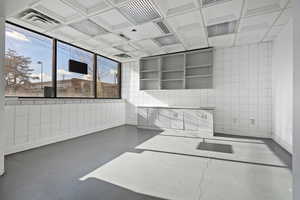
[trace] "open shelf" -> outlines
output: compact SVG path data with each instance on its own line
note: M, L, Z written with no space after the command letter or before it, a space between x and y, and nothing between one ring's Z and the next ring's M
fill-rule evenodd
M213 49L211 48L198 50L158 56L154 57L142 58L140 64L141 62L140 70L141 90L165 90L188 89L207 89L213 87Z

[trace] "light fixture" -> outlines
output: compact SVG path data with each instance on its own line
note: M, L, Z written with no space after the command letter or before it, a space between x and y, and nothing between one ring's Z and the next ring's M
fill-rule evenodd
M235 20L236 21L232 21L219 24L208 26L207 29L208 37L213 37L223 35L231 34L235 32L236 31L236 27L237 21Z
M176 36L171 34L172 35L168 35L159 37L152 39L160 46L166 46L170 45L179 44L180 42L177 38Z

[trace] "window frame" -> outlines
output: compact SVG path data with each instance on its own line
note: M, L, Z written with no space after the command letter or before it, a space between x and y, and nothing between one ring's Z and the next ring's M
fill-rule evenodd
M5 23L8 24L18 27L30 32L46 37L52 40L52 81L53 93L54 93L53 97L49 97L27 96L6 96L5 94L5 98L31 99L108 99L106 100L113 99L111 100L118 99L122 99L122 64L121 62L103 55L94 52L81 47L70 43L50 36L20 25L14 23L6 20ZM94 89L93 96L91 97L57 97L57 43L59 42L71 46L90 53L93 54L93 79ZM119 86L119 95L118 97L110 98L105 98L97 97L97 67L98 69L97 62L97 58L98 56L111 60L117 63L118 63L118 70L119 74L118 78Z

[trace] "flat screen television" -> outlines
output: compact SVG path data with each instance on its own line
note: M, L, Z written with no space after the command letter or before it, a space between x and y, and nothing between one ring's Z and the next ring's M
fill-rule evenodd
M70 59L69 62L69 72L72 72L82 74L88 74L88 65L85 63L80 62L75 60Z

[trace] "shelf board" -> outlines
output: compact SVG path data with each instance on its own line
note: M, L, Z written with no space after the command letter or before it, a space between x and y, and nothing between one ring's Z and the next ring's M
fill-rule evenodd
M139 72L141 72L141 73L154 72L158 72L158 70L144 70Z
M168 81L183 81L185 79L165 79L160 81L165 81L163 82Z
M159 79L139 79L142 81L159 81Z
M206 75L194 75L186 76L186 78L205 78L212 77L212 74L208 74Z
M211 64L203 64L205 65L200 65L190 66L186 66L187 69L202 68L210 67L213 65Z
M174 72L184 72L184 70L180 70L176 69L178 70L166 70L162 71L163 73Z

